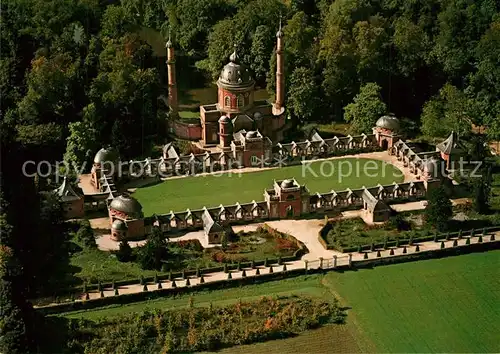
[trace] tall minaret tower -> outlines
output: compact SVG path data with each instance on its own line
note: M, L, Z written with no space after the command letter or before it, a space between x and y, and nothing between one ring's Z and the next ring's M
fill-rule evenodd
M277 65L276 72L276 95L275 102L273 106L273 115L281 115L284 111L284 104L285 86L283 72L284 72L283 49L283 35L281 17L280 15L280 20L279 29L276 35L277 39L276 56L276 61Z
M168 81L168 103L170 107L172 117L173 116L177 116L178 112L178 102L176 81L175 68L175 63L174 50L171 39L170 32L169 30L169 38L166 44L167 56Z

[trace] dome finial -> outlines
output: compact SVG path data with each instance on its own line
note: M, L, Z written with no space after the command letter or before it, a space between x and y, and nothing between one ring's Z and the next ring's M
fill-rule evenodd
M282 26L282 15L280 11L279 20L279 29L276 35L276 37L280 38L283 37Z
M237 45L235 42L233 46L234 47L234 51L233 52L230 56L229 58L231 62L236 63L238 63L238 60L239 58L237 54Z
M169 25L168 36L168 42L167 40L166 47L168 48L172 47L171 34L171 29Z

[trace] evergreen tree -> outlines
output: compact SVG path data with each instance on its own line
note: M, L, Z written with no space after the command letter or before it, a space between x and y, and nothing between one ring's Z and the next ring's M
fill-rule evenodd
M428 194L428 200L425 212L426 221L431 225L435 227L437 230L442 231L446 229L448 225L448 221L453 213L452 204L445 191L442 187L438 187L438 188L430 190Z

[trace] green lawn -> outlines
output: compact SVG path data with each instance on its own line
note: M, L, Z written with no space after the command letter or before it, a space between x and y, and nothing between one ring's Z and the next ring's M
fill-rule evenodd
M500 329L500 282L497 269L500 264L500 250L434 260L429 260L378 267L371 269L340 273L330 272L325 275L313 275L245 287L198 293L194 295L195 306L207 306L211 301L216 307L242 300L252 300L264 295L306 295L328 299L334 294L340 297L343 305L350 307L347 318L348 334L357 343L344 343L338 346L354 351L403 352L500 352L498 337ZM188 295L118 306L70 313L65 317L94 319L104 316L117 316L127 312L139 312L146 309L183 307L188 305ZM293 342L294 352L307 352L309 347L309 340L314 340L319 352L333 352L337 350L331 336L314 331L297 337L307 339L300 342L295 338L258 344L242 347L244 353L257 353L274 351L278 348L285 348ZM338 329L332 328L332 336L338 337Z
M134 195L142 204L145 215L162 214L171 211L182 211L188 208L194 209L217 206L221 204L247 203L253 200L259 201L263 200L264 189L272 187L273 179L295 178L300 184L305 184L311 193L318 192L324 193L334 189L338 191L347 189L374 186L379 183L386 184L403 181L402 173L395 167L382 161L367 159L346 158L326 161L317 161L310 164L310 170L300 165L254 172L196 176L176 179L170 179L160 184L137 189ZM363 171L367 171L371 176L367 176Z

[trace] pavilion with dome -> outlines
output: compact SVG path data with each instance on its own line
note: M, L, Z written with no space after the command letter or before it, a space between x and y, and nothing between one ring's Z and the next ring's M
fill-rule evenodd
M213 153L220 152L231 155L231 159L239 161L241 166L246 167L259 165L260 162L270 155L273 142L278 142L283 139L283 135L288 126L285 119L284 92L283 34L280 21L280 27L276 35L277 39L276 54L277 63L276 80L276 95L275 102L271 103L266 100L255 100L255 82L249 69L240 59L235 45L234 51L229 57L229 62L223 67L217 81L218 91L217 100L214 104L200 105L200 129L194 129L199 136L190 135L189 139L198 141L196 145L199 149ZM175 80L174 51L170 38L167 44L167 57L169 92L169 103L171 115L175 119L178 115L177 89Z

